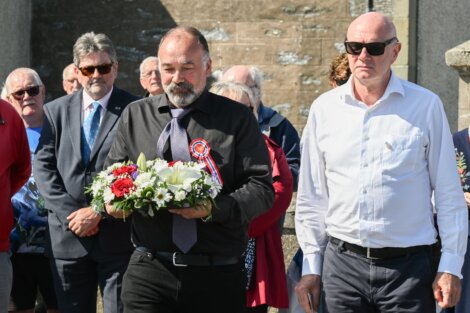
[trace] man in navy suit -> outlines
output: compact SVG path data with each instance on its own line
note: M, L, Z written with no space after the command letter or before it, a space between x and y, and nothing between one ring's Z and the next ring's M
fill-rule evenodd
M96 312L97 287L99 284L103 299L104 312L123 312L120 298L122 277L127 267L132 248L130 240L130 230L129 219L123 221L97 214L90 207L90 196L84 193L85 187L90 185L94 176L103 169L103 164L112 143L118 121L122 111L128 104L138 98L112 85L117 77L118 65L115 48L107 35L90 32L78 38L73 48L73 56L79 81L84 88L79 92L56 99L44 106L44 124L36 154L34 173L38 187L45 200L45 205L48 210L49 250L60 312Z

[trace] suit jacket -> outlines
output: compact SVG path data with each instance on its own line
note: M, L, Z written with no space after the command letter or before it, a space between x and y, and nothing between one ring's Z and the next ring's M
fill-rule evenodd
M45 201L45 205L49 212L48 219L48 225L49 243L46 251L56 258L64 259L84 257L94 249L100 253L125 253L133 251L130 239L130 220L123 221L110 218L101 220L98 233L94 236L82 238L77 236L68 229L67 216L80 208L89 206L91 199L89 195L84 193L86 187L90 185L95 175L103 169L103 165L112 143L120 115L124 108L131 102L138 98L124 91L114 87L105 112L101 120L100 128L91 151L90 160L87 166L83 165L81 150L81 132L82 92L64 96L46 104L44 108L44 123L34 162L34 173L38 187Z

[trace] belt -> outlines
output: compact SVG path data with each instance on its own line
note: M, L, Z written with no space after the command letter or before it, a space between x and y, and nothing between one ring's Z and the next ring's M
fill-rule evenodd
M167 252L153 251L147 248L138 246L134 249L139 252L147 255L150 259L154 259L154 258L172 263L175 266L217 266L232 265L236 264L240 262L240 257L232 256L221 256L199 255L184 254L180 252Z
M414 246L401 248L402 247L395 247L373 248L368 248L346 242L341 240L334 237L330 237L330 242L337 246L341 246L345 249L370 259L389 259L402 257L411 254L431 248L431 246L427 245Z

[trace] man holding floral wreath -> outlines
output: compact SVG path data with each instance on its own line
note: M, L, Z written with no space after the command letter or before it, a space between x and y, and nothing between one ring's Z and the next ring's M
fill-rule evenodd
M125 311L134 313L149 312L227 312L241 312L245 304L245 290L242 257L247 241L247 226L251 219L272 207L273 194L269 156L256 121L249 109L226 98L214 95L206 90L206 78L211 74L211 62L207 41L197 29L190 27L176 27L168 32L161 40L158 51L159 69L165 94L137 101L127 108L123 113L113 145L106 161L106 165L129 160L135 163L142 152L150 160L158 157L170 161L186 160L181 155L191 155L190 160L204 162L214 178L222 184L222 190L215 199L193 207L161 209L151 216L137 212L132 213L132 241L136 247L123 280L122 297ZM176 239L181 231L178 220L187 222L184 231L195 228L196 232L183 236L191 243L183 247ZM122 218L122 213L108 206L108 213ZM184 134L177 140L176 133Z

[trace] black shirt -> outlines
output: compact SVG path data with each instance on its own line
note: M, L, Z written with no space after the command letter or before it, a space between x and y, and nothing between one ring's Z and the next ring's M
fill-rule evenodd
M222 191L215 200L216 205L212 210L212 220L207 223L197 220L198 240L188 253L195 254L240 256L246 248L248 224L252 218L268 210L272 205L274 194L272 187L270 159L257 122L249 109L238 103L205 91L191 106L192 111L181 120L188 133L188 143L197 138L203 138L209 143L212 157L217 165L224 184ZM123 112L114 142L105 165L126 160L136 161L142 151L148 160L156 158L156 147L160 133L171 119L168 98L164 94L134 102ZM132 240L135 245L158 251L174 252L179 250L172 242L172 214L162 209L153 217L148 217L135 212L132 218L133 225ZM163 155L167 161L171 161L171 154L167 144Z

